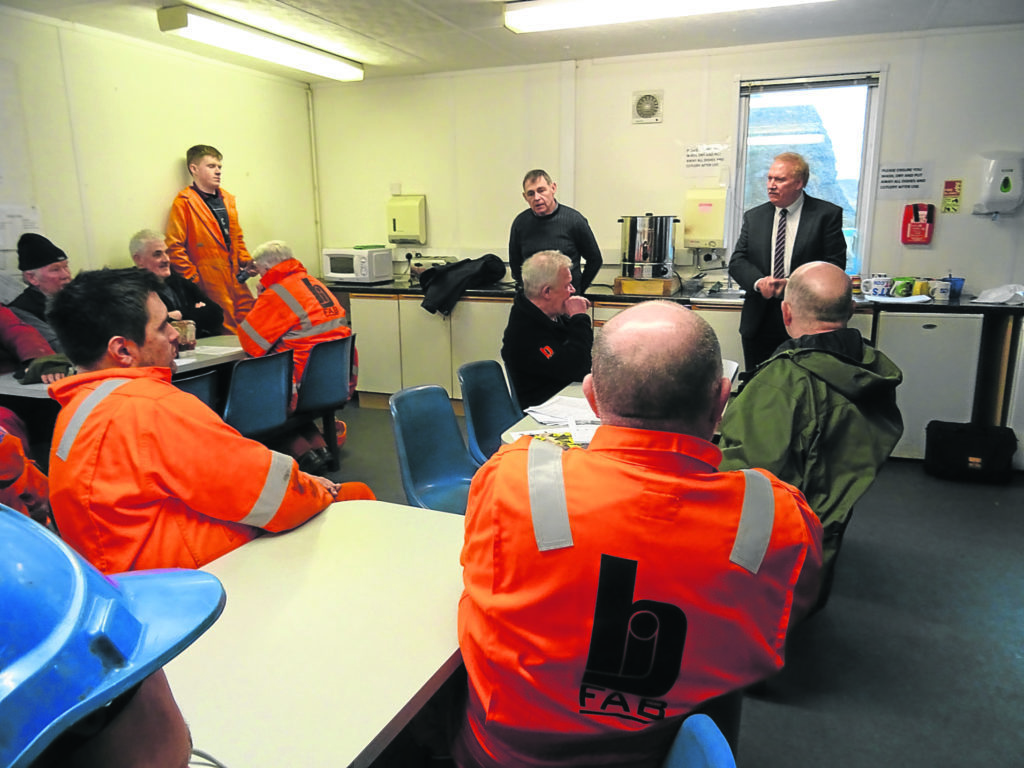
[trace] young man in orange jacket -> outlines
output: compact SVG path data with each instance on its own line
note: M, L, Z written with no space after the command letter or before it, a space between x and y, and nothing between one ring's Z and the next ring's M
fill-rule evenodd
M762 471L718 472L721 453L710 441L730 392L714 331L699 315L671 302L650 301L629 308L605 324L594 347L592 372L583 380L584 393L601 422L587 450L525 437L499 450L474 476L468 503L463 561L465 589L459 606L458 633L469 682L468 708L452 750L459 768L518 766L660 766L682 719L696 708L767 677L782 667L788 630L812 605L819 587L822 527L799 490Z
M301 472L293 460L239 434L199 400L170 383L178 335L168 320L167 309L156 293L157 279L149 272L132 268L79 273L54 302L48 314L68 354L81 372L52 385L49 393L63 406L55 427L49 468L51 505L61 535L104 573L153 568L201 566L266 531L284 531L301 524L337 500L375 497L363 483L337 483Z
M233 334L245 316L253 308L254 298L245 281L253 272L240 225L234 196L221 188L222 155L216 148L206 145L196 145L187 150L186 161L194 183L179 192L172 204L167 227L167 251L175 272L198 285L209 298L224 310L224 326Z

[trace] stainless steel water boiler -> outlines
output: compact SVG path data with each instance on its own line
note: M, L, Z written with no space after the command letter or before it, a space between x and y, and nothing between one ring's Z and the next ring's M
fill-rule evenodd
M623 277L646 278L666 278L674 275L674 224L680 222L676 216L656 216L649 213L642 216L625 216L617 220L622 224L621 235L621 264Z

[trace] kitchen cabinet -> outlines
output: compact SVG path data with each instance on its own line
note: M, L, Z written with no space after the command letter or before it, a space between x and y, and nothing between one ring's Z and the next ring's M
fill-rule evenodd
M880 312L877 322L876 346L903 370L904 380L897 390L897 401L904 420L904 434L891 455L896 457L923 459L925 446L925 427L930 420L965 422L971 421L981 344L983 314L887 312Z
M1018 341L1015 357L1016 363L1013 375L1007 417L1007 425L1015 431L1018 441L1018 447L1013 459L1013 466L1019 470L1024 470L1024 334Z
M349 298L350 320L353 332L357 334L356 343L360 363L358 385L358 391L383 393L390 394L402 388L402 372L398 299L397 295L359 294L352 293Z
M744 365L741 339L739 334L740 312L739 307L703 306L696 305L693 309L712 326L718 339L723 359L737 362L743 371ZM734 383L734 389L739 385L738 376Z
M481 360L496 360L504 368L500 354L502 339L512 303L509 298L463 298L455 306L450 317L451 342L452 396L459 400L462 396L457 373L461 364Z
M439 313L433 314L421 307L422 295L401 295L398 300L399 316L399 329L401 341L401 388L427 384L442 385L451 396L452 390L452 354L449 318Z

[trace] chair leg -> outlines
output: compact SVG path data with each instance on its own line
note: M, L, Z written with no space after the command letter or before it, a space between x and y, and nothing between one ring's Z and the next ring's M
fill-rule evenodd
M323 423L323 432L324 438L331 455L331 464L330 469L333 471L340 469L340 452L337 443L337 435L335 421L335 414L333 410L324 414L322 419Z

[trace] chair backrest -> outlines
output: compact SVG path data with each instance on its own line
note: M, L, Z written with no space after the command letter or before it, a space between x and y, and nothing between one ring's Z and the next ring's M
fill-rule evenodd
M470 482L477 467L467 450L447 392L438 385L422 385L401 390L390 397L390 407L402 482L409 504L464 515Z
M354 335L343 338L321 342L315 345L309 355L299 387L296 409L296 413L321 412L340 408L349 400L349 385Z
M238 361L233 368L224 410L224 420L246 436L256 436L279 429L287 422L292 386L292 350Z
M217 393L218 370L208 370L193 376L173 380L175 386L197 397L211 408L215 409Z
M725 737L711 718L704 714L692 714L684 720L662 768L736 768L734 756Z
M457 371L462 392L470 454L480 464L484 463L500 446L502 433L522 418L523 413L514 402L506 383L505 377L499 363L493 360L483 360L463 364Z

